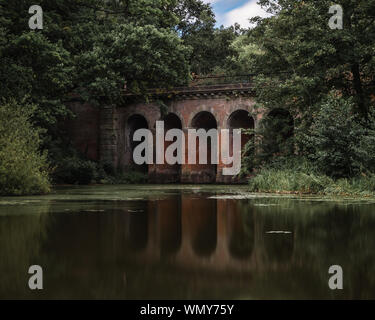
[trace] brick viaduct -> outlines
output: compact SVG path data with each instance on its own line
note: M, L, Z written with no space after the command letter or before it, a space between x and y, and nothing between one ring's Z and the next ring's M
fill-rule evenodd
M91 159L111 164L115 169L124 170L142 170L147 173L150 182L159 183L227 183L242 182L230 176L222 176L222 170L225 164L211 165L150 165L144 168L136 167L133 163L133 150L135 146L132 137L134 132L141 128L146 128L155 133L156 121L164 120L165 130L176 128L182 129L185 133L190 128L218 129L255 128L259 125L264 113L255 109L255 96L251 85L248 83L227 84L204 86L196 86L177 88L163 93L154 91L150 102L137 102L133 98L123 106L108 106L97 108L78 102L72 102L71 107L77 117L68 124L69 131L75 146L78 149ZM158 99L164 99L168 108L166 116L162 119L160 104ZM249 137L244 134L242 140L243 145L248 141Z

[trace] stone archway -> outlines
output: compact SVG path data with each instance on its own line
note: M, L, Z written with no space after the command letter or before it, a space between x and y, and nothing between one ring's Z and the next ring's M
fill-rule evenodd
M148 165L146 164L140 166L135 164L133 160L133 156L134 149L142 142L138 142L134 141L133 137L135 132L140 129L147 129L149 128L148 123L145 117L139 114L133 114L127 119L126 124L126 130L125 128L126 134L127 144L131 153L131 164L135 169L144 173L148 173Z
M230 157L233 157L234 148L233 145L233 129L241 129L241 153L243 154L245 150L245 147L250 140L254 138L254 136L247 134L246 130L254 129L255 125L255 121L253 117L248 110L241 109L237 109L230 114L226 120L224 124L229 130L229 142L220 141L220 147L222 152L228 153ZM219 167L219 171L217 177L217 182L224 183L238 183L245 182L245 179L240 179L236 176L226 176L222 174L224 168L229 168L233 166L233 164L229 165L225 165L224 163L220 162Z
M244 130L254 129L255 125L255 123L254 119L247 110L244 110L240 109L242 110L237 110L235 111L229 116L227 125L230 130L230 133L233 134L233 129L244 129L241 134L241 149L243 150L248 141L252 138L250 135L246 134Z
M212 143L211 138L207 138L207 164L199 164L199 156L200 142L198 138L196 140L196 164L189 164L185 166L186 170L188 167L189 175L188 181L195 183L214 183L216 180L217 168L217 164L212 164L213 152L216 152L218 150L211 150ZM217 122L213 114L207 111L201 111L195 115L192 119L190 126L191 128L196 130L203 129L207 131L211 129L217 129ZM188 153L192 151L188 147L189 143L186 143L186 157L188 157Z

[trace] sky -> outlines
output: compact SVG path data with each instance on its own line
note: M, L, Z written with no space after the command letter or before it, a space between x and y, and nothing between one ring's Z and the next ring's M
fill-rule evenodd
M203 2L211 4L213 8L216 15L217 26L225 25L223 26L230 26L237 22L243 27L247 27L251 26L248 19L252 17L257 16L265 17L269 15L269 14L262 10L262 8L257 4L257 0L203 0Z

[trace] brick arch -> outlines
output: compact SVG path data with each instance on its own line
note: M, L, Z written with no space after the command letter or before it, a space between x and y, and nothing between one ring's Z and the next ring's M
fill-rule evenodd
M229 129L229 121L231 117L235 112L240 111L244 111L249 113L249 114L252 118L254 122L254 127L256 126L257 120L258 119L257 115L253 112L255 110L248 110L251 108L246 106L242 106L240 107L232 109L234 110L229 110L229 112L227 112L223 120L222 128Z
M200 113L203 112L207 112L211 114L214 118L215 119L217 128L219 128L221 124L220 123L218 119L219 119L219 116L215 109L203 106L202 107L198 107L195 111L191 113L188 119L187 125L186 128L191 128L193 127L192 124L193 119Z
M180 129L182 129L183 125L183 121L182 120L176 113L172 111L173 112L169 112L164 116L166 117L164 117L160 120L165 122L169 116L173 116L174 117L179 121L179 126L180 124L181 128L177 127ZM165 124L165 130L167 130L166 127L165 123L164 126Z
M129 119L134 116L139 115L137 116L141 116L146 120L148 127L148 129L152 129L154 127L151 125L151 121L147 116L147 114L141 110L134 110L134 112L129 113L126 117L124 123L124 127L127 128Z
M181 122L182 128L183 129L185 129L187 126L185 122L185 120L181 112L176 108L175 108L171 107L173 108L168 108L167 116L169 114L173 114L177 116Z

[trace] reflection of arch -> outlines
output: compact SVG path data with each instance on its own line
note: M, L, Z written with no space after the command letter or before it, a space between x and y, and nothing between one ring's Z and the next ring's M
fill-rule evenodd
M199 165L199 151L200 147L199 144L199 140L197 137L196 146L196 158L197 164L191 166L191 173L195 178L195 182L211 183L216 181L217 165L212 163L212 152L211 148L212 144L211 138L208 138L207 145L207 164ZM201 111L194 116L191 122L191 127L197 129L203 129L207 131L211 129L217 129L217 122L213 114L207 111Z
M210 256L215 252L217 243L217 210L216 201L208 201L205 199L199 199L194 198L187 200L192 202L191 203L192 212L189 212L189 231L192 236L192 247L197 256Z
M163 165L159 165L159 170L163 171L168 174L168 181L170 182L174 182L176 183L181 181L181 166L180 164L170 165L165 162L165 164ZM169 113L165 118L164 116L164 125L165 133L172 129L182 129L182 123L180 119L177 115L173 113ZM167 151L168 147L174 143L177 139L176 137L173 141L165 141L165 152ZM176 156L176 154L173 155ZM176 150L175 153L177 152Z
M143 116L139 114L132 114L128 119L126 124L127 126L127 131L126 129L128 142L129 147L130 145L131 155L133 155L133 152L137 145L138 145L142 142L137 142L133 140L134 133L138 130L141 129L148 129L148 125L147 121L144 116ZM146 172L148 171L148 167L146 164L142 166L137 166L141 171ZM131 157L133 165L133 157Z
M160 230L160 251L161 255L171 255L177 253L181 246L182 236L181 229L182 225L181 216L181 198L177 196L167 200L163 200L158 203L157 210L159 222Z

